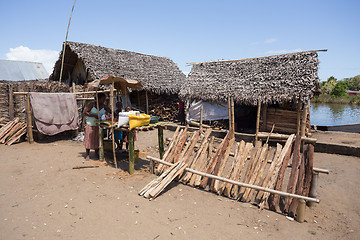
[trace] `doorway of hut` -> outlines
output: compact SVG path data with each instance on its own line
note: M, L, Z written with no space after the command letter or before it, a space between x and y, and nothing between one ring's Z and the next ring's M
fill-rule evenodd
M235 117L234 115L235 125L235 131L238 132L251 133L255 133L256 129L256 125L257 107L255 106L251 106L239 104L235 104L234 109Z

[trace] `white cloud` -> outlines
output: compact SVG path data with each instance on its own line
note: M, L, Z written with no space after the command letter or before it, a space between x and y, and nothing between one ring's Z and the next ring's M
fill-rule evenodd
M14 48L10 48L8 53L6 53L6 56L7 60L13 60L28 61L44 63L43 64L48 73L51 74L53 70L53 67L57 59L58 59L59 53L58 51L44 49L40 49L36 50L25 47L21 45L21 46Z
M298 48L299 49L287 50L284 49L280 50L270 50L264 53L269 54L279 54L288 53L299 52L303 51L302 49Z

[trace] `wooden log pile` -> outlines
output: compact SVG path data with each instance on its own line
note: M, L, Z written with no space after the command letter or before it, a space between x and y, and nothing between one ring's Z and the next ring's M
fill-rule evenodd
M213 136L209 137L211 133L211 129L201 129L194 132L188 132L187 127L182 130L178 127L173 136L163 157L163 160L170 163L183 163L191 169L240 182L285 192L299 194L297 195L308 196L310 187L313 168L313 158L314 146L310 144L305 144L301 152L301 137L291 134L284 145L278 144L273 147L259 141L255 144L243 141L239 142L235 142L230 131L225 138L221 140L219 144L215 141ZM181 182L195 187L199 187L224 196L241 201L257 204L261 209L267 207L276 211L281 211L292 216L296 213L297 200L289 197L283 197L265 192L224 182L195 174L186 171L176 175L177 179ZM159 163L154 172L164 179L163 173L169 174L168 171L172 168ZM289 180L285 180L287 175L290 175ZM291 162L291 168L287 165Z
M18 141L26 132L27 127L26 123L24 123L20 122L19 118L15 118L15 119L9 122L2 127L0 129L0 143L3 144L10 145Z

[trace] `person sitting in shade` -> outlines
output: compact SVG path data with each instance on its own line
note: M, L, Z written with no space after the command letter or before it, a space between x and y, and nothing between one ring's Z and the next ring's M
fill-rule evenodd
M106 96L104 93L99 93L97 97L100 111L98 111L96 101L88 103L84 110L83 114L87 117L86 122L85 134L84 139L84 146L86 150L86 155L85 159L90 161L90 151L91 149L95 150L95 154L97 159L99 158L99 126L98 128L97 123L99 120L99 115L100 117L106 113L111 113L111 109L106 105L105 106Z
M124 138L124 132L119 130L115 130L114 133L114 139L117 145L117 149L118 151L122 151L123 144ZM123 108L122 102L118 102L117 101L116 106L115 116L118 117L120 112L122 112L122 106Z

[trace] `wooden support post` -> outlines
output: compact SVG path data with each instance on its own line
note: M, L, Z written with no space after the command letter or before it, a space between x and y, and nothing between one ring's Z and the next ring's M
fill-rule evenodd
M162 126L158 126L158 143L160 159L163 159L164 153L165 153L164 148L163 130Z
M301 110L302 104L301 100L298 100L297 105L297 129L296 134L299 135L300 135L301 123Z
M260 118L261 106L261 102L259 99L258 101L257 115L256 122L256 127L255 142L259 141L258 140L259 128Z
M8 100L9 108L9 121L12 121L14 118L14 105L13 90L12 85L9 85L9 102Z
M100 161L104 161L105 160L104 157L104 149L103 145L104 135L104 131L102 127L99 127L99 159Z
M308 104L304 104L303 109L301 120L301 137L305 137L306 128L307 114Z
M200 129L202 127L203 121L203 105L201 102L200 111Z
M311 197L315 197L317 196L318 180L319 176L319 172L315 172L315 170L312 174L312 178L310 191L309 196ZM308 204L309 207L313 207L315 205L310 202Z
M232 123L232 126L233 136L232 136L234 139L235 135L235 121L234 106L234 100L232 96L231 98L231 115L232 121L231 119Z
M33 136L32 125L32 115L30 102L30 98L29 94L26 94L26 105L27 127L27 136L29 144L34 142Z
M262 131L266 131L267 127L267 104L264 104L262 110Z
M155 165L153 160L150 160L150 173L153 174L155 173Z
M145 90L146 104L146 114L148 114L149 112L148 106L149 108L148 103L148 94L147 90Z
M230 98L231 98L229 95L228 100L228 112L229 126L229 131L231 131L232 127L232 123L231 108L231 102Z
M306 201L303 199L297 199L298 203L296 213L296 220L301 223L303 223L305 219L304 220L305 216L305 209ZM295 199L294 201L296 201Z
M134 174L135 170L134 165L135 158L134 153L134 134L133 130L132 130L128 132L129 149L129 172L131 175Z
M75 84L76 83L72 82L72 92L75 93L76 91Z
M115 137L113 124L114 122L114 82L112 82L111 90L110 95L111 114L111 125L112 141L113 159L114 160L115 168L118 168L116 155L115 148L116 150L115 143Z

